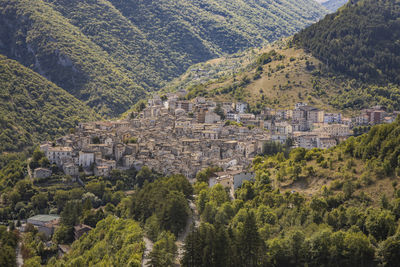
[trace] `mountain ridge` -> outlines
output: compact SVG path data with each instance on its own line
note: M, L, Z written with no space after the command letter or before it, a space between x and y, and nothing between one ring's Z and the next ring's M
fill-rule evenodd
M184 72L190 65L216 57L226 53L232 53L289 35L310 24L328 12L313 0L255 1L224 1L218 0L196 1L138 1L101 0L95 1L35 0L31 1L1 0L0 15L0 36L2 40L0 44L0 52L11 58L36 71L87 104L101 114L111 117L117 116L128 109L149 91L157 90L167 82Z

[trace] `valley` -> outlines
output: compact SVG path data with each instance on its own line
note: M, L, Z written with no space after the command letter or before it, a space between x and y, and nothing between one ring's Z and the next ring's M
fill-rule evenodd
M104 0L0 0L0 266L74 266L229 267L362 266L370 267L397 266L400 259L400 127L399 32L400 2L396 0L239 0L166 1Z

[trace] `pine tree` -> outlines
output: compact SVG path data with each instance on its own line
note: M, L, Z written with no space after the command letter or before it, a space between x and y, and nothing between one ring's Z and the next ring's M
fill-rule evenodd
M240 255L240 265L243 266L250 266L248 267L257 266L260 264L259 260L261 255L261 251L263 242L260 237L256 223L256 219L253 212L248 212L244 222L243 228L239 230L237 244Z

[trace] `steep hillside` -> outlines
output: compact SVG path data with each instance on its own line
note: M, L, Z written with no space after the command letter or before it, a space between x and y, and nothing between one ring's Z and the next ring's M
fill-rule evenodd
M99 222L95 229L90 231L88 235L83 237L73 244L71 252L59 262L56 262L54 257L48 266L55 266L76 265L81 266L85 265L114 266L140 266L141 261L144 248L143 235L142 230L137 222L130 220L120 219L110 216Z
M32 69L83 101L103 114L114 115L121 112L134 103L135 99L143 93L143 89L137 86L128 76L125 70L118 67L112 58L97 45L84 35L78 28L71 25L67 19L41 0L28 1L0 0L0 33L1 39L0 52Z
M294 39L296 43L311 53L326 64L332 70L350 77L373 83L387 84L388 82L400 84L400 2L393 0L360 0L358 1L352 1L342 9L335 13L327 16L322 20L297 34Z
M253 112L259 112L263 107L278 108L288 108L299 102L307 102L317 107L330 111L340 111L345 114L354 113L364 108L379 104L385 106L389 110L400 110L400 86L396 84L376 84L372 82L366 82L360 79L354 79L346 75L332 71L326 64L301 48L293 46L293 39L289 38L260 49L255 49L192 66L185 74L168 84L163 90L170 91L185 89L189 92L187 96L188 99L201 96L221 101L244 101L249 103Z
M39 73L103 114L114 116L120 114L129 108L144 92L160 88L164 83L181 74L191 65L227 53L235 52L292 34L315 21L328 11L312 0L256 1L226 1L218 0L196 1L140 1L98 0L94 1L38 0L28 1L0 0L0 52Z
M75 126L79 120L93 120L99 118L94 111L65 91L36 73L15 61L0 55L0 152L19 150L40 140L44 140L59 135L65 134L68 129Z
M261 172L267 172L275 187L285 191L296 191L311 196L319 194L322 188L326 187L333 191L342 191L350 182L352 192L369 194L371 204L378 205L382 195L393 196L396 192L397 180L400 173L399 163L397 159L400 154L400 143L397 136L400 130L400 125L398 119L395 123L376 126L371 129L368 133L358 137L351 137L345 142L328 150L322 150L318 149L308 150L301 148L294 149L289 153L283 153L276 155L266 152L267 158L258 158L254 163L255 170Z

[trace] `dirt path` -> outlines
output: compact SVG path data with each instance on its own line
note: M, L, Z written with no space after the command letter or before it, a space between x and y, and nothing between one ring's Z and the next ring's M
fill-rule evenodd
M22 267L23 265L23 259L21 251L22 242L20 241L19 240L16 250L16 262L18 267Z
M145 248L145 252L144 250L142 261L142 265L140 266L144 267L149 266L149 263L150 261L148 257L153 248L153 242L145 236L144 235Z
M32 158L28 158L27 163L27 167L28 175L31 180L33 179L32 175L32 171L29 164L30 164Z
M185 229L184 230L177 238L176 244L177 246L177 253L178 251L175 261L177 266L180 266L179 262L183 258L184 250L183 248L185 239L188 235L189 234L193 224L197 227L200 225L200 222L196 206L193 202L194 201L189 201L189 206L191 210L191 215L188 217ZM145 250L143 254L142 265L140 266L145 267L149 266L150 261L148 257L153 248L153 242L145 236L144 235L145 249Z
M184 252L183 245L184 247L184 242L190 231L191 230L193 223L196 228L200 225L200 222L196 206L193 202L194 201L189 201L189 206L191 210L191 216L189 216L184 230L178 237L176 243L178 250L176 261L176 262L180 262L180 261L183 257Z

